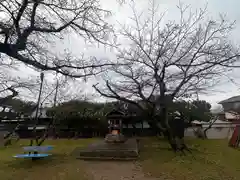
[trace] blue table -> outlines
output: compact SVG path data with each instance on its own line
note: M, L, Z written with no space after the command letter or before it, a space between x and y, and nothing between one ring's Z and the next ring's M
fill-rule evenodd
M28 158L26 159L31 158L33 160L47 157L53 154L39 153L37 152L45 152L49 151L53 149L53 146L25 146L27 147L23 147L23 150L26 152L23 154L18 154L12 157L19 158Z
M42 158L47 157L52 154L18 154L12 157L19 158Z
M25 151L32 152L30 151L39 152L45 152L49 151L53 149L53 146L47 145L49 146L29 146L23 147L23 150Z

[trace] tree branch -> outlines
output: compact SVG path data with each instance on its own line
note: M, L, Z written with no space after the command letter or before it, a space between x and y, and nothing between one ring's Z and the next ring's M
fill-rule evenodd
M94 87L93 88L102 96L113 99L116 99L120 101L126 102L132 104L136 106L140 109L143 110L143 107L138 104L138 103L133 100L130 100L126 98L122 97L115 92L111 87L109 84L108 80L106 83L106 85L108 89L112 94L108 94L103 92L98 88L97 89L97 84L92 86Z
M54 50L45 48L47 44L45 43L51 43L51 37L54 37L54 42L57 38L61 39L63 34L61 34L67 30L77 32L82 37L87 40L110 45L111 43L106 40L106 36L113 32L111 28L105 21L105 15L110 12L99 8L100 6L98 0L84 0L80 2L76 0L68 1L54 1L48 2L40 0L24 0L20 3L17 1L0 1L0 9L9 19L6 18L1 20L0 25L0 34L4 40L0 44L0 53L4 54L16 60L39 69L55 71L67 76L76 77L84 77L100 73L101 70L93 73L93 69L100 69L105 66L113 65L115 63L107 63L93 64L89 63L86 65L81 66L80 63L72 58L67 61L62 61L54 51ZM70 73L76 70L81 70L85 71L86 67L88 69L88 73ZM48 64L42 62L44 58L48 59Z

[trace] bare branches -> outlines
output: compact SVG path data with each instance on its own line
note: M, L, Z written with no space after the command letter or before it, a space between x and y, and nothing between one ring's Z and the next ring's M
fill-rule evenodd
M120 101L125 102L132 104L136 106L140 109L143 109L143 107L135 101L130 99L131 98L126 98L122 96L121 96L113 89L108 81L106 81L106 85L108 89L112 94L105 93L100 90L97 86L97 84L92 86L94 87L93 88L102 96L113 99L116 99Z
M37 85L30 81L25 81L19 78L13 78L9 76L1 74L0 83L0 97L1 95L0 105L2 105L6 102L14 98L19 95L19 91L24 90L22 91L34 92L34 90Z
M111 14L102 8L97 0L85 0L81 1L73 0L56 0L58 1L49 0L45 1L41 0L17 0L13 1L0 1L0 10L2 13L0 21L0 53L5 54L12 58L39 69L55 71L64 75L76 77L83 77L95 74L93 70L97 69L97 73L102 71L102 67L109 64L105 62L95 64L95 62L89 61L84 63L84 66L80 66L79 64L82 59L70 59L66 60L65 54L60 57L50 49L45 47L50 45L54 41L62 37L65 32L74 32L78 34L87 41L97 41L100 43L109 44L108 37L112 31L111 27L105 22L105 17ZM88 73L84 73L85 68L89 69ZM43 55L47 62L42 60ZM69 73L73 71L76 73Z
M4 57L1 57L0 68L0 91L1 103L3 104L10 99L14 98L20 94L22 95L26 94L35 93L36 87L38 86L38 82L36 82L33 76L29 78L25 78L20 76L18 76L19 71L18 70L19 66L15 63L8 59L6 59L6 56L2 56Z
M193 94L197 91L200 92L205 91L217 84L226 71L226 67L233 67L239 59L240 53L239 48L230 43L229 34L234 27L235 22L226 22L223 16L216 20L206 20L206 8L197 11L193 13L189 10L189 6L185 6L180 3L178 7L180 14L180 21L169 21L163 26L162 24L163 14L159 14L155 7L152 3L148 18L144 19L136 11L133 5L133 16L132 20L135 25L129 26L122 25L120 32L122 37L129 43L117 49L118 53L117 56L120 61L130 64L123 67L115 67L111 68L111 83L106 86L107 90L97 90L101 95L112 98L127 98L130 94L146 102L153 95L164 98L166 96L171 97L171 99ZM116 96L116 92L122 95ZM112 77L118 76L117 80Z

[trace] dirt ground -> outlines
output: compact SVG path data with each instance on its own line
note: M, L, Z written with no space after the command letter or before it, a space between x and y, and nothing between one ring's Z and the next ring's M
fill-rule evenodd
M86 169L86 172L88 177L93 180L134 180L157 180L157 178L155 178L147 177L142 171L141 165L137 162L130 162L102 161L85 161L83 165Z

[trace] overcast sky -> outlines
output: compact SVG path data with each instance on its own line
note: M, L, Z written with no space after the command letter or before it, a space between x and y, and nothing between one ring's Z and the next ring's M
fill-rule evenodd
M192 9L203 7L208 3L208 12L210 17L217 17L221 13L225 14L229 20L236 20L236 28L231 36L233 41L239 44L240 42L240 38L239 34L240 30L240 13L239 9L240 5L240 1L238 0L181 0L185 4L190 4ZM66 47L77 56L83 52L87 55L93 55L100 58L114 58L114 54L110 51L98 46L87 46L81 39L76 36L72 35L68 35L64 40L65 41L55 48L59 51L61 51ZM207 95L201 95L200 98L208 101L214 106L216 106L217 102L235 95L239 95L240 81L240 76L236 72L240 70L236 70L230 74L231 76L239 85L233 83L225 80L217 87L217 91L211 92ZM101 0L104 8L112 11L113 13L112 17L107 21L114 23L117 21L121 23L128 23L127 19L132 15L129 7L125 5L126 6L119 6L115 1L109 0ZM179 2L178 0L157 0L160 6L160 11L166 11L166 17L170 19L178 19L179 15L179 11L177 11L176 6ZM89 94L95 93L92 86L97 80L92 79L85 84L80 83L71 87L73 93L76 89L74 87L78 86L84 89L83 91ZM148 4L148 0L137 0L137 7L139 10L146 8ZM34 71L28 69L27 72L25 66L22 69L22 76L35 75Z

